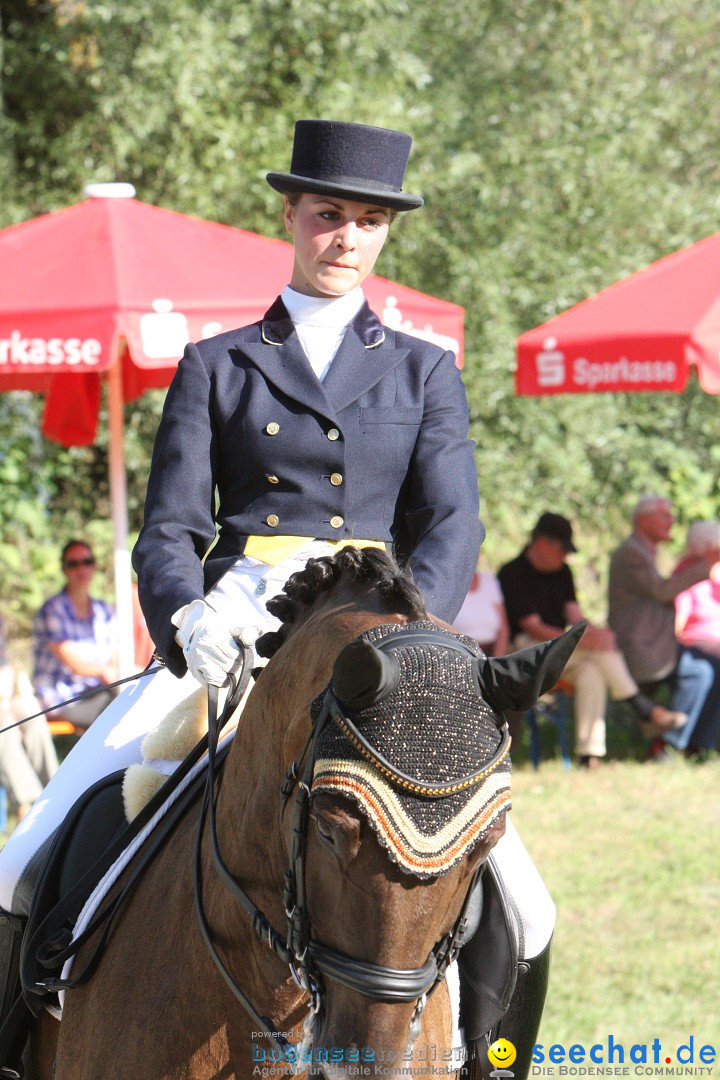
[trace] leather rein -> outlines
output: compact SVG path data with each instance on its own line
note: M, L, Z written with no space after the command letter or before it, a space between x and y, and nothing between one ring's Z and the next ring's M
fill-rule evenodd
M208 687L209 724L207 777L198 826L194 865L195 904L200 930L213 959L228 986L258 1027L280 1048L284 1061L295 1061L297 1046L275 1030L274 1021L258 1012L233 977L218 952L203 908L201 855L205 821L209 820L209 837L214 868L225 887L247 912L258 939L287 964L298 986L309 994L311 1013L319 1013L323 1002L322 976L331 979L374 1000L389 1002L416 1002L410 1025L410 1042L416 1040L427 997L436 989L460 949L468 921L469 902L485 864L478 866L468 888L460 913L452 929L435 945L423 967L409 969L396 969L358 960L314 940L310 935L310 923L306 900L305 867L311 800L311 788L319 736L330 721L337 721L361 746L362 753L387 775L389 771L401 785L421 785L430 797L448 793L446 785L432 785L403 775L363 738L329 687L323 695L321 707L300 756L290 765L281 788L284 809L295 790L292 842L283 899L287 922L286 935L280 934L250 898L225 863L219 850L216 827L216 752L219 733L236 706L250 679L251 652L246 648L239 676L230 690L222 716L218 716L218 688ZM464 644L439 631L400 630L374 644L377 649L391 648L401 644L437 644L476 657ZM492 761L481 770L452 783L465 787L479 781L505 756L510 742L506 725L501 743Z

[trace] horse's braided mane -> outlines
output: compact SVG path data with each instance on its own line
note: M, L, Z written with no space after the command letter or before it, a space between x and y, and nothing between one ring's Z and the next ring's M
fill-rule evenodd
M261 635L255 647L261 656L272 657L285 641L291 627L298 619L299 615L315 602L320 595L332 589L344 576L355 582L373 584L391 611L395 611L412 619L426 618L427 614L421 592L413 581L409 571L402 569L391 555L382 549L346 547L334 555L309 560L304 569L291 575L282 593L267 602L267 610L282 622L281 629Z

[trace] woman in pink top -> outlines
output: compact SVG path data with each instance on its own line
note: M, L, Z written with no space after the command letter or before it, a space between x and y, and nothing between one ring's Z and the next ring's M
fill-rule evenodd
M675 600L676 614L676 636L681 643L699 648L720 657L720 522L697 522L689 528L684 556L679 565L715 550L715 558L712 562L709 578L699 582L678 595Z
M475 639L486 654L495 656L507 654L509 647L509 626L502 592L498 581L494 574L480 568L482 557L478 562L467 596L459 613L454 622L454 627L462 633Z

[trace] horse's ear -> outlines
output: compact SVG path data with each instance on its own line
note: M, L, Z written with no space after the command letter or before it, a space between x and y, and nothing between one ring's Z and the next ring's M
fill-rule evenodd
M503 714L508 711L523 711L532 707L539 697L554 686L583 635L587 625L585 620L574 626L562 636L527 648L504 657L488 658L477 663L478 681L481 694L495 712Z
M400 679L400 670L397 660L390 654L379 650L367 641L359 639L352 642L341 651L335 662L332 678L332 688L337 700L351 712L358 711L375 704L396 688Z

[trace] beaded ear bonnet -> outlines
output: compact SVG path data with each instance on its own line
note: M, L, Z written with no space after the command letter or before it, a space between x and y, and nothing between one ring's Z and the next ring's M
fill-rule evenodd
M357 640L383 644L396 660L400 675L397 685L373 705L348 714L358 739L337 714L319 736L312 792L326 791L349 797L358 804L389 856L403 871L424 879L447 873L511 806L509 740L498 718L480 694L474 657L484 658L475 642L423 620L409 625L390 624L374 627ZM412 629L434 631L434 642L404 641L402 633L394 647L391 635ZM454 643L461 642L468 651L443 647L443 635ZM363 741L379 753L382 765L365 750ZM320 698L312 706L319 710Z

